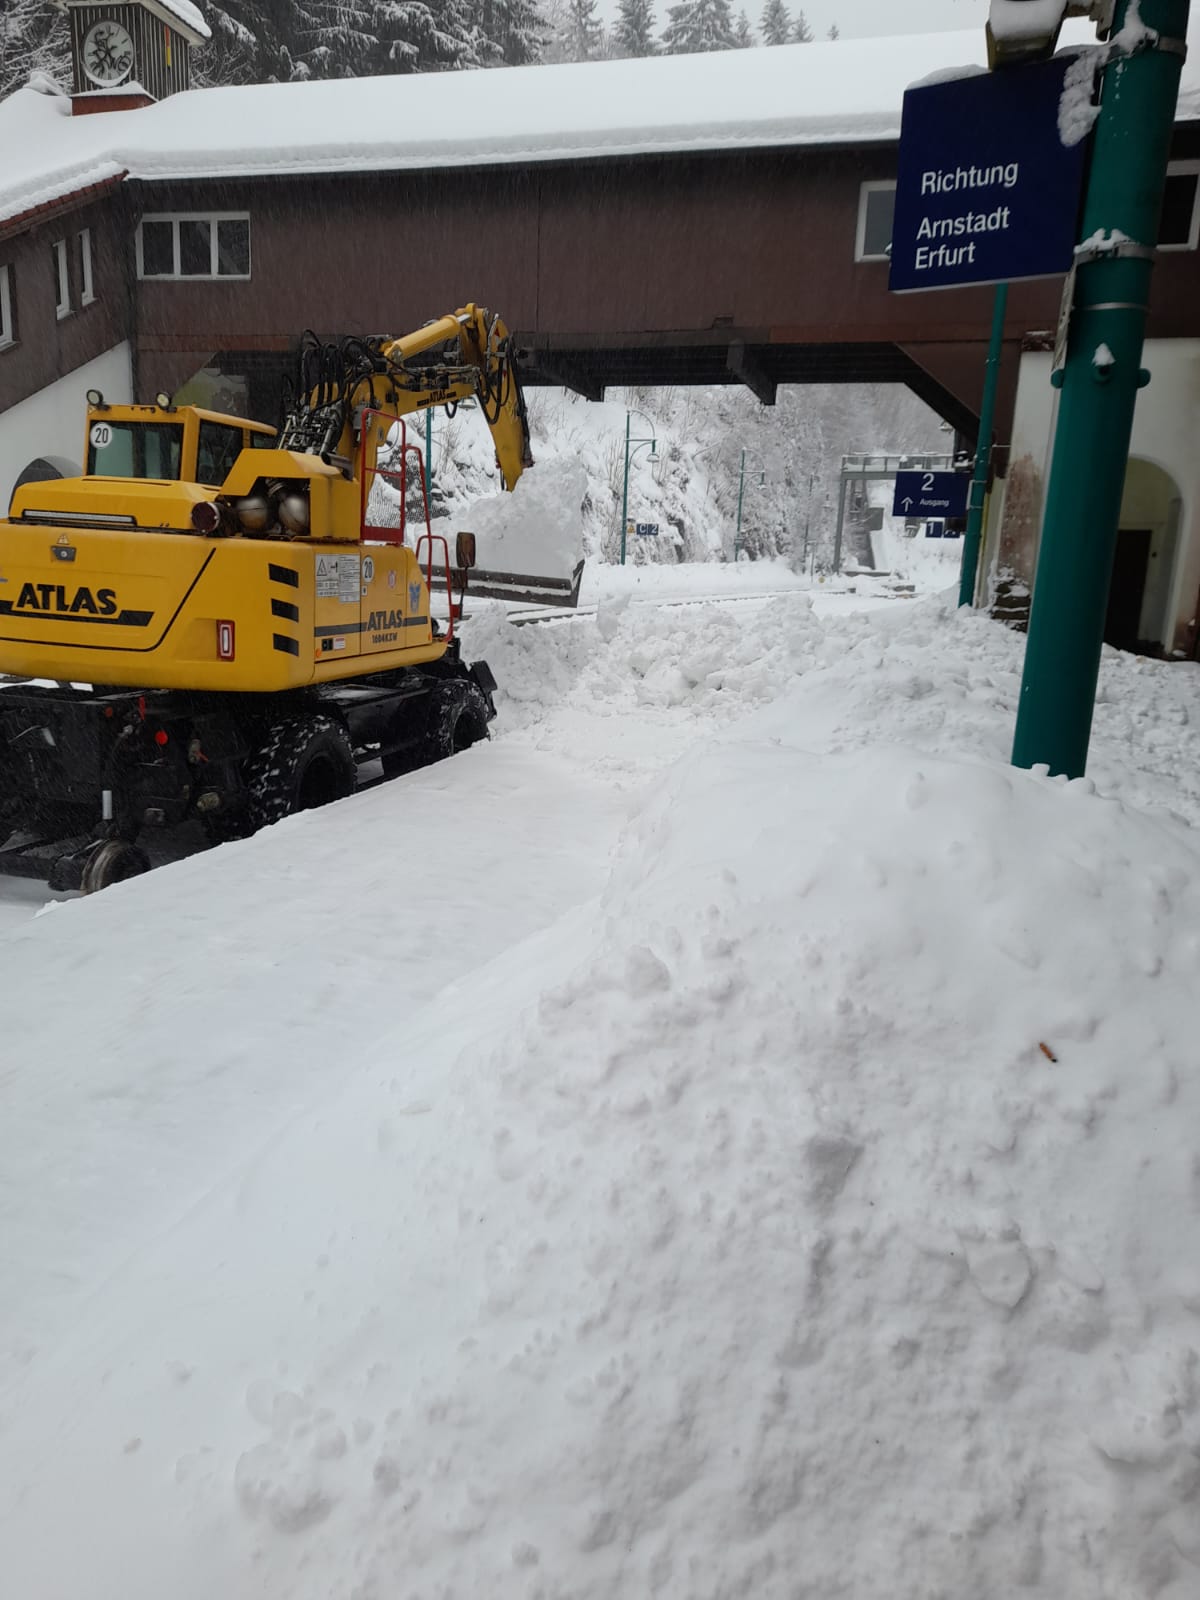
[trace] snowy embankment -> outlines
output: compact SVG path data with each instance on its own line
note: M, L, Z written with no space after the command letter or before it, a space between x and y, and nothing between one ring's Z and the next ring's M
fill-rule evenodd
M608 600L593 618L514 630L490 607L471 627L504 686L502 738L449 764L39 920L6 944L2 1228L7 1254L0 1401L0 1565L14 1594L142 1597L660 1596L918 1600L1025 1593L1043 1600L1192 1600L1199 1588L1200 1086L1193 1064L1200 859L1196 668L1105 659L1092 783L1061 784L1006 768L1022 641L933 602L823 624L796 593L745 606L651 608Z

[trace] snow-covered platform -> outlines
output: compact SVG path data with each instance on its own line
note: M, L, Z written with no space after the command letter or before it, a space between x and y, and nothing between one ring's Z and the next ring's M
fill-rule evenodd
M569 627L511 629L498 606L474 618L469 648L490 658L505 689L496 741L433 769L11 929L2 940L0 1443L0 1567L12 1592L210 1600L211 1596L559 1595L791 1596L798 1572L821 1596L921 1600L938 1593L1086 1600L1108 1593L1192 1600L1200 1571L1196 1515L1200 1081L1193 1070L1200 805L1197 668L1105 656L1091 782L1063 784L1006 766L1022 640L932 599L824 622L796 590L757 604L646 606L614 592Z

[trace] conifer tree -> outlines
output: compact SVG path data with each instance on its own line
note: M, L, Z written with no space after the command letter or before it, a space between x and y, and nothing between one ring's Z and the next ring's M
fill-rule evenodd
M596 0L567 0L563 23L559 35L563 50L563 59L571 61L586 61L598 59L602 53L603 37L603 28L596 14Z
M784 0L768 0L762 13L760 25L763 43L769 47L788 43L792 37L792 22Z
M792 42L799 43L813 42L814 37L811 27L808 23L802 8L798 12L792 27Z
M757 42L747 12L743 9L739 14L735 26L734 41L736 48L749 48L755 46Z
M840 30L836 22L831 25L827 36L830 41L837 41L840 37Z
M729 0L682 0L669 8L667 24L662 33L662 47L666 54L698 53L731 49L735 44L735 35Z
M657 45L653 35L654 18L651 0L619 0L617 20L613 32L613 42L614 54L623 58L638 58L654 55L657 51Z

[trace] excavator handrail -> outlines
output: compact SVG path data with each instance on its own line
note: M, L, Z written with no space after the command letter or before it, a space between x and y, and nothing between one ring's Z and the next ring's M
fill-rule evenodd
M360 447L360 542L371 542L389 545L403 545L405 541L407 510L407 455L408 445L406 424L398 415L378 408L364 408L361 413L362 423ZM400 429L400 468L366 464L368 431L366 424L368 418L378 418ZM390 480L397 478L400 498L398 528L369 524L367 518L371 480L377 476ZM427 526L429 521L428 498L422 469L422 486L424 494Z
M435 535L429 530L416 541L415 554L419 566L421 546L426 543L430 544L426 567L426 585L431 601L433 593L433 543L440 543L443 549L445 582L448 606L447 641L454 638L455 622L458 611L453 595L452 572L448 541L444 535Z

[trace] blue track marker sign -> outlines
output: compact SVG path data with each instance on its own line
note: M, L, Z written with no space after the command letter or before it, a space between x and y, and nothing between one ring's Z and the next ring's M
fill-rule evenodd
M1087 141L1064 146L1058 126L1068 59L1059 59L912 88L904 96L889 287L897 293L1065 274L1073 262Z
M894 515L912 519L933 517L952 519L966 517L970 479L966 473L946 472L901 471L897 473L892 511Z

